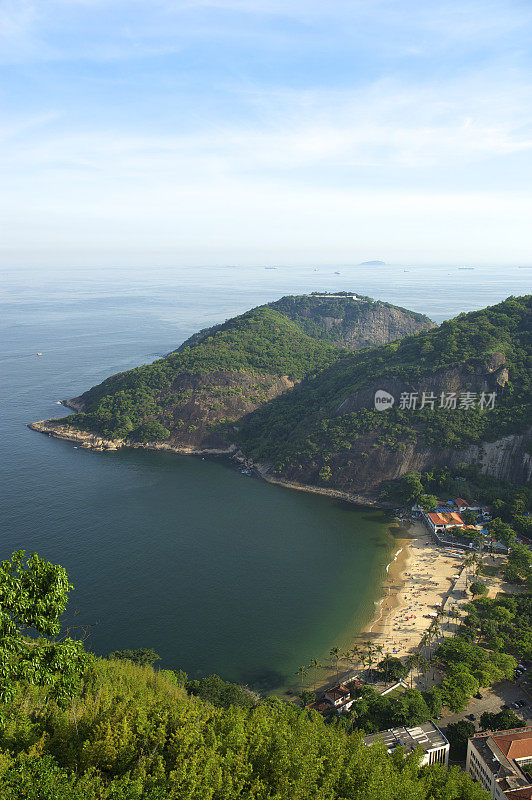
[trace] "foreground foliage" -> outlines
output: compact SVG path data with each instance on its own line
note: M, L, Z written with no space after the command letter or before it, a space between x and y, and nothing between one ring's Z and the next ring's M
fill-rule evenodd
M420 768L418 754L405 757L400 752L389 757L382 746L364 747L359 734L326 725L320 716L271 699L249 709L233 706L221 709L188 694L169 672L161 674L127 661L96 660L86 675L80 692L67 710L44 698L42 690L26 686L23 701L6 706L6 722L1 734L0 781L2 800L104 800L237 800L309 800L425 800L482 800L487 796L468 776L456 770L447 771L440 766Z
M61 627L60 618L66 608L69 593L72 588L65 569L59 565L54 565L34 554L27 558L23 550L14 552L11 559L0 562L0 701L12 700L16 696L21 680L33 685L47 686L48 694L60 702L66 702L76 689L81 674L85 668L86 656L82 644L69 636L60 637Z

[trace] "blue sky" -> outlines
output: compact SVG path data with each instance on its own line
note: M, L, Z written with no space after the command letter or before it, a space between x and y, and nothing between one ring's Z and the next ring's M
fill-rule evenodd
M2 241L0 259L5 264L126 265L198 263L266 263L355 262L368 258L401 261L498 264L531 263L532 177L532 4L528 2L369 0L182 0L38 0L0 0L0 136Z

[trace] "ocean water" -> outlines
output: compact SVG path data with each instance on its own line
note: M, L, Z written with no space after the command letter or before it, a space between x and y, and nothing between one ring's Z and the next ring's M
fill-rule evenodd
M437 321L530 290L531 270L404 267L338 267L215 267L138 270L6 271L0 285L0 479L1 558L21 547L66 566L75 587L65 622L75 630L90 629L87 645L99 654L128 647L153 647L161 656L162 666L183 668L193 677L212 673L267 689L292 684L297 667L315 657L324 659L330 647L369 621L393 544L384 515L321 497L276 487L245 476L223 461L133 450L110 453L91 453L29 430L26 423L67 413L56 401L82 392L111 374L150 361L177 347L190 333L287 293L348 289L424 312Z

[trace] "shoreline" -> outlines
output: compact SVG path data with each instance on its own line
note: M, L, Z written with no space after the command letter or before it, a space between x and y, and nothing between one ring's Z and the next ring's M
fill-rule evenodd
M456 557L436 546L431 535L420 522L416 521L389 531L394 540L389 562L385 566L373 613L357 634L344 635L335 643L343 649L359 646L368 641L384 648L377 660L389 655L404 659L418 649L422 637L434 620L427 612L432 612L441 605L452 589L452 574L460 569ZM49 419L27 424L31 429L94 451L116 451L124 447L175 453L181 455L220 456L228 458L234 464L252 469L255 476L269 483L289 489L317 494L375 510L389 511L390 507L362 495L354 495L343 491L285 481L268 475L266 466L249 462L234 444L226 449L205 449L181 448L162 443L131 444L121 440L107 440L94 434L76 430L63 425L51 425ZM329 664L315 682L318 694L336 681L336 670ZM362 670L352 668L346 671L345 664L340 669L340 681L345 680Z
M140 449L152 451L173 452L179 455L208 456L219 456L226 457L240 466L245 466L252 471L255 476L271 484L298 491L318 494L361 506L378 510L389 511L393 507L389 504L384 504L371 497L323 487L298 483L273 477L268 474L268 468L264 465L255 463L245 457L236 445L230 445L226 448L206 448L180 447L163 443L129 443L122 439L109 440L95 434L73 429L65 425L51 425L52 420L41 420L26 424L31 430L76 444L84 449L100 452L109 451L116 451L123 448ZM75 406L68 404L72 401L61 401L65 407L77 410Z
M454 583L453 577L461 571L463 556L455 556L434 543L432 536L422 524L416 521L410 524L407 537L401 539L401 547L390 564L388 572L382 586L383 596L380 602L380 612L359 636L383 646L385 653L401 658L411 655L418 647L423 636L435 619L430 615L443 605L453 589Z
M410 522L405 535L396 536L393 556L385 568L385 574L380 589L380 598L375 601L375 612L358 634L339 638L335 644L343 650L360 647L366 642L382 646L383 652L375 657L374 666L387 655L404 660L417 651L424 635L433 623L434 619L430 614L436 612L452 592L454 585L453 575L461 572L463 556L455 556L437 546L424 526L419 522ZM346 668L346 658L341 661L338 681L335 668L330 664L315 683L318 697L334 684L352 679L367 669L360 664Z

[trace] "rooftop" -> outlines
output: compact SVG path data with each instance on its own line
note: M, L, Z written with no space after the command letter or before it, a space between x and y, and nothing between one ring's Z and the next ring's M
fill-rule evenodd
M346 685L342 684L337 685L332 687L325 692L325 696L335 700L343 699L345 697L350 697L350 690Z
M532 758L532 726L522 729L515 729L498 732L490 732L478 734L471 738L472 743L503 791L516 800L532 800L532 777L528 771L521 767L520 762L529 762Z
M463 520L459 513L455 512L448 513L428 513L429 519L436 525L464 525Z
M407 751L414 751L419 745L426 752L443 747L448 744L447 740L436 725L432 721L421 725L409 728L402 727L388 730L369 735L364 737L363 743L368 746L373 744L377 741L382 740L387 748L389 752L398 747L402 747Z

